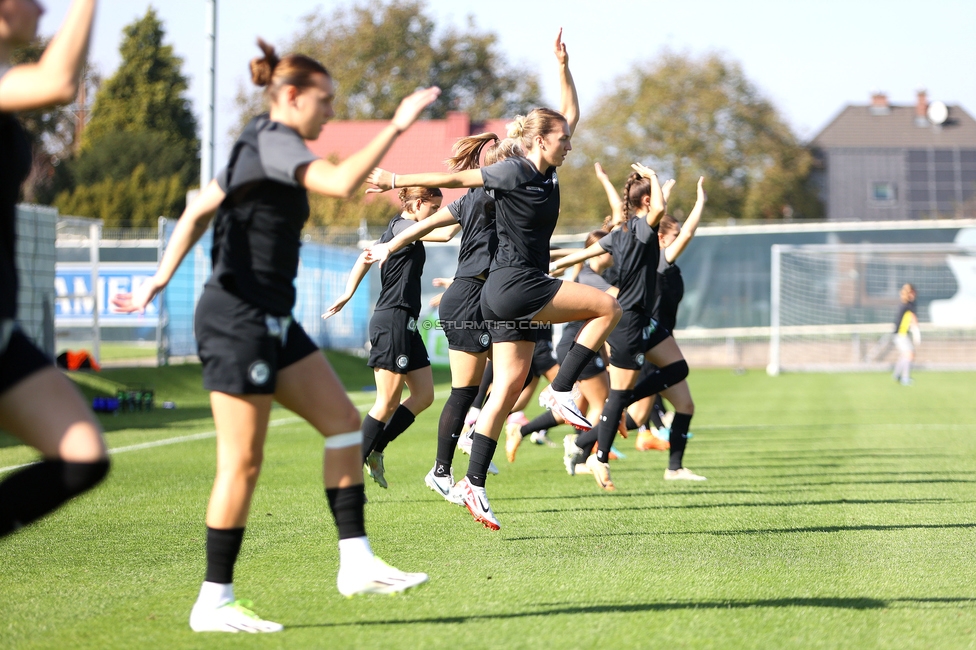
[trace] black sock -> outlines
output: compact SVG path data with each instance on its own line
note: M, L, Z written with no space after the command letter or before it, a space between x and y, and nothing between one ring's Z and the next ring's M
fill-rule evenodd
M108 459L87 463L68 462L61 460L44 460L10 475L0 485L0 538L14 532L53 511L68 500L89 490L99 483L107 474L109 467Z
M363 435L362 450L363 464L368 456L375 448L385 426L385 423L374 418L370 415L366 414L362 422L362 431Z
M245 529L244 527L228 529L215 529L208 526L206 537L206 551L207 565L205 581L220 584L231 584L233 580L233 570L241 547Z
M661 417L663 413L657 409L657 402L660 398L659 393L656 397L655 401L650 410L649 415L649 419L655 428L660 430L666 428Z
M375 446L375 452L383 453L388 445L409 427L415 420L414 414L407 408L403 404L399 405L380 435Z
M484 487L489 465L490 465L498 442L488 437L474 432L469 464L466 476L471 484L480 487Z
M558 422L550 411L546 411L521 427L520 432L523 437L532 433L553 428L559 425Z
M633 418L628 411L625 416L626 420L626 427L628 431L636 430L640 428L640 426Z
M614 440L623 411L634 400L632 391L611 389L608 399L603 408L600 420L597 426L597 434L598 444L597 459L601 462L605 463L609 462L609 453Z
M636 401L660 392L665 389L678 383L686 378L690 372L686 361L682 360L661 368L638 382L634 390L634 400Z
M550 385L553 391L566 392L571 390L588 363L594 358L596 352L587 348L579 343L574 343L567 353L556 376Z
M576 439L575 443L577 447L589 454L598 440L598 435L599 423L588 431L579 433Z
M671 426L670 441L669 470L677 470L683 468L683 456L687 442L687 435L693 415L675 412Z
M338 531L339 540L366 536L364 520L364 510L365 496L364 485L360 483L352 486L337 488L326 488L326 494Z
M466 413L473 403L480 387L474 386L468 387L452 387L450 395L443 409L439 420L437 442L437 452L433 475L440 477L449 476L455 451Z
M478 391L473 403L473 407L480 409L483 407L488 395L489 389L493 380L493 368L492 363L490 360L486 366Z

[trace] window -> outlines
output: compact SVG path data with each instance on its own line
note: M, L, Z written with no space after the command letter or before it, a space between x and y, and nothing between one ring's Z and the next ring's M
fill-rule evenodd
M872 200L880 202L888 202L895 201L895 191L894 184L889 182L874 182L872 185Z

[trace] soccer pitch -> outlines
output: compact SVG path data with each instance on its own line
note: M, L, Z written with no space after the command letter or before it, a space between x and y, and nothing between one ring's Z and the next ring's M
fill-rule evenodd
M887 374L789 375L692 370L690 380L697 407L686 463L710 480L701 484L664 484L665 453L633 451L633 438L616 442L627 458L611 463L617 492L601 493L590 476L566 476L560 451L524 443L513 466L497 451L501 475L488 479L488 492L503 529L493 534L428 489L422 480L433 461L437 420L449 385L438 384L438 400L387 450L388 491L367 480L367 527L376 553L402 569L430 573L430 583L400 596L344 599L336 592L337 538L321 485L321 438L284 409L273 412L265 462L235 577L237 596L253 600L260 615L286 625L277 635L194 634L187 619L204 573L204 511L214 471L213 425L196 366L170 368L106 371L101 377L155 387L157 400L175 400L178 410L104 418L110 447L120 449L105 484L34 526L0 542L0 648L351 648L526 647L867 648L972 647L976 642L976 404L971 373L918 373L914 387L900 387ZM358 389L372 382L362 360L332 356L348 387ZM0 438L0 468L29 461L34 455L9 438ZM458 452L455 475L463 475L468 457ZM359 391L353 401L368 408L370 395ZM156 447L144 444L186 438Z

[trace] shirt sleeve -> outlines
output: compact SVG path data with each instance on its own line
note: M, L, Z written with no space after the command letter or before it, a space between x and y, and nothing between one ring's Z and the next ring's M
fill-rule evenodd
M535 174L529 174L528 168L532 164L517 157L513 157L497 163L481 168L485 191L497 190L502 191L509 191L513 190L523 183L531 179Z
M293 130L281 124L271 123L269 127L261 131L258 135L258 148L262 166L268 178L273 181L288 185L297 187L298 183L295 177L296 169L320 158L309 150L303 139Z
M461 223L463 211L464 210L465 198L469 195L465 194L460 197L448 205L447 208L453 217L460 223Z
M229 171L228 167L224 167L216 173L215 179L220 189L226 193L228 192L229 184L230 181L229 176Z
M614 230L607 235L601 238L598 242L603 249L608 253L613 254L614 250L614 241L617 236L619 229Z
M652 237L656 237L658 232L648 224L646 218L641 217L633 220L631 223L636 237L641 243L646 244L650 241Z
M664 273L671 265L667 260L666 253L666 249L660 249L660 259L659 264L657 270L658 273Z
M396 222L392 227L393 236L395 237L412 226L416 225L417 222L409 219L404 218Z

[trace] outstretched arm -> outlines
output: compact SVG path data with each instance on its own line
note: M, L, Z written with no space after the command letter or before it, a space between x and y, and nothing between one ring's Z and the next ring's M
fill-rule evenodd
M118 295L112 298L113 305L122 312L143 312L147 306L168 283L186 255L205 233L217 209L226 195L219 186L216 180L212 180L203 191L188 205L177 223L156 273L131 293Z
M392 145L396 138L413 124L423 110L439 96L441 89L434 87L417 91L402 100L391 122L363 148L339 164L334 164L321 159L300 167L296 172L296 178L301 185L311 191L328 196L340 198L350 198L364 181L373 168L377 165Z
M561 269L569 267L593 257L608 252L601 246L600 242L597 242L582 250L565 256L550 264L550 272L557 271Z
M322 314L322 319L327 319L338 313L353 296L358 287L368 271L371 264L367 259L367 253L365 250L358 258L351 271L347 283L346 291Z
M570 134L574 132L579 120L580 114L579 102L577 92L569 65L569 57L566 45L562 41L562 28L560 28L556 38L554 50L559 66L561 93L561 112L568 122Z
M604 188L611 208L611 223L616 224L623 220L623 202L619 194L599 162L594 164L596 176L600 181Z
M471 169L453 173L441 172L410 174L397 174L377 167L370 172L365 181L375 186L366 190L367 193L381 193L397 187L459 188L483 187L484 183L481 169Z
M37 63L17 65L0 79L0 112L17 112L73 102L78 92L79 81L86 57L97 0L74 0L61 28L52 39Z
M690 242L694 236L700 221L707 198L707 195L703 187L704 177L700 177L698 182L696 203L688 218L683 225L680 233L675 240L665 251L665 257L669 263L674 263Z
M441 227L456 225L457 221L447 208L442 208L428 218L414 224L405 229L388 242L384 243L376 243L366 247L365 252L368 263L378 262L382 265L390 255L396 252L404 247L421 239L425 239L428 234ZM442 241L449 241L449 237Z

